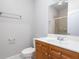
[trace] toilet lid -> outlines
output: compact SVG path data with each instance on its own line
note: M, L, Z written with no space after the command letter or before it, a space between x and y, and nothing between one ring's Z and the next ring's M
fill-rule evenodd
M34 48L30 47L31 48L27 48L22 51L23 54L29 54L34 52L36 50Z

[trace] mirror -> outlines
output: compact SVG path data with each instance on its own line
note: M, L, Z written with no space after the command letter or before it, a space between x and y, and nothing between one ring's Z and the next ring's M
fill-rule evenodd
M78 17L79 13L78 15L79 12L77 8L76 9L77 5L74 5L77 3L73 1L72 2L67 0L49 0L48 14L48 24L49 22L48 27L49 29L48 30L49 34L58 34L71 35L79 35L78 21L79 23L78 19L79 15ZM79 8L79 7L78 6L78 8Z

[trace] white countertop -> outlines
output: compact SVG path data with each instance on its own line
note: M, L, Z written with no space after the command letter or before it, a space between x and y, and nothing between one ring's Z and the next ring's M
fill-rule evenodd
M48 37L45 37L41 38L35 38L35 40L37 40L45 42L49 44L55 45L59 47L67 49L75 52L79 53L79 41L77 40L71 40L66 38L64 41L60 41L56 39L58 38L54 37L52 38Z

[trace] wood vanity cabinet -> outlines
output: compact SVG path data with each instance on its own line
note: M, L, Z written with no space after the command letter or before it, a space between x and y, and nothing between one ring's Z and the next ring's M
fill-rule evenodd
M58 47L54 45L49 44L38 40L35 41L36 45L36 59L79 59L79 53L73 52L69 50Z

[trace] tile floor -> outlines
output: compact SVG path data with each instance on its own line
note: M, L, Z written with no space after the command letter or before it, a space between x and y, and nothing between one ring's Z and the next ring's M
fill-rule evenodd
M26 59L21 56L20 55L19 53L18 55L16 55L6 58L7 59ZM31 58L26 58L29 59ZM33 57L32 59L34 59Z
M7 59L22 59L20 56L20 54L17 55L6 58Z

